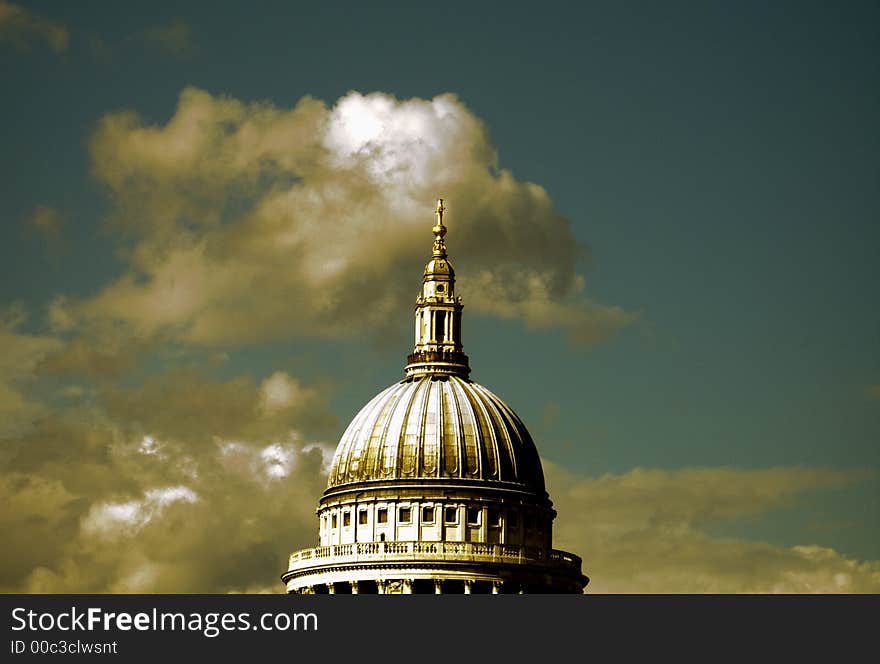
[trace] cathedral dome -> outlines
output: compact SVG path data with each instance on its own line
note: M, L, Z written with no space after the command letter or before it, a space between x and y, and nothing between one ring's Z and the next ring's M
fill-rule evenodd
M380 392L358 412L343 433L331 464L327 486L318 505L319 546L294 552L282 577L290 593L462 593L581 592L588 580L582 573L580 557L552 549L552 521L557 516L545 487L542 465L535 444L521 419L498 396L469 378L471 369L462 341L462 298L455 294L455 276L446 252L443 199L438 201L433 247L413 309L414 344L404 366L404 378Z
M543 496L545 492L543 472L536 446L522 421L501 399L483 386L458 375L428 375L412 376L383 390L360 410L341 437L329 473L328 489L354 483L408 480L429 481L475 481L484 485L503 486Z

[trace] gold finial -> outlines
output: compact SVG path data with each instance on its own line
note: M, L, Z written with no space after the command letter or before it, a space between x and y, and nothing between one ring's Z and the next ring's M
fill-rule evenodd
M443 238L446 233L446 228L443 224L443 215L446 209L443 204L443 198L439 199L436 211L437 217L437 223L432 229L435 236L433 250L433 255L437 257L445 257L446 253L445 243Z

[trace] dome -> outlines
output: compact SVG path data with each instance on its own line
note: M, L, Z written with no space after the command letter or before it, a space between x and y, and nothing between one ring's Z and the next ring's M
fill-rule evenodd
M454 277L454 271L453 267L447 258L434 258L427 263L425 269L425 274L426 278L432 276L437 277L443 275L448 275Z
M282 578L291 594L475 593L581 592L588 580L581 572L581 558L552 548L552 523L557 514L545 488L541 462L535 445L524 423L497 395L470 379L471 368L462 341L462 297L455 295L455 276L446 253L443 199L438 201L433 248L412 313L414 345L403 366L405 378L381 391L358 412L343 433L331 464L327 486L318 505L318 546L292 553Z
M457 375L425 375L408 378L385 389L364 406L351 422L340 440L329 473L328 490L347 484L380 481L414 480L449 481L475 480L485 485L518 485L517 489L545 496L543 473L537 449L523 422L501 399L483 386Z

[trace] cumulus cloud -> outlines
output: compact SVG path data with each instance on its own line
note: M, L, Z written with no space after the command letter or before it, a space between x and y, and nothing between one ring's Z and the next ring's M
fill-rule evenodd
M0 527L8 536L0 554L0 592L219 592L260 589L282 591L284 585L272 583L283 570L288 551L315 543L314 505L326 482L326 466L330 448L323 437L336 426L324 388L306 384L287 371L277 370L264 377L210 378L196 358L184 354L186 369L172 358L170 369L152 364L146 373L112 367L101 379L59 385L57 371L78 371L71 347L57 336L27 332L27 314L20 305L0 310L0 440ZM95 352L100 342L83 339L82 354ZM126 347L122 344L107 357L125 357Z
M146 378L140 385L134 388L112 385L102 388L101 398L109 416L137 435L186 440L190 446L213 445L217 439L269 440L285 436L293 428L314 432L326 432L334 426L336 419L329 414L326 395L316 388L305 386L285 372L276 372L257 385L251 377L244 376L225 381L209 381L196 370L172 370ZM267 394L274 394L271 399L267 401Z
M604 593L823 593L880 592L880 560L859 561L837 551L811 544L788 547L760 541L711 535L708 529L742 517L758 515L794 503L805 492L845 486L866 478L864 473L811 468L778 468L758 470L742 470L727 468L692 468L673 471L637 469L621 474L588 479L576 477L558 466L545 462L549 489L559 512L554 537L554 546L580 554L591 581L588 591Z
M101 503L92 506L82 523L83 535L90 537L98 537L115 541L129 539L150 522L161 517L166 508L177 502L195 503L198 496L186 486L178 486L146 490L142 499L118 503Z
M34 42L44 42L54 51L60 53L67 51L69 40L69 31L64 25L35 14L20 6L4 0L0 0L0 41L6 41L19 48L27 48Z
M0 525L10 536L0 555L0 590L15 592L225 592L259 588L281 592L284 585L272 583L284 569L289 550L313 545L316 539L315 504L326 482L326 459L331 447L308 431L326 431L334 422L326 407L324 395L285 372L277 372L260 382L248 378L213 382L194 373L171 371L132 387L115 386L97 390L94 400L52 409L26 431L5 441L0 462L4 471L0 483ZM271 408L264 407L269 394Z
M103 386L86 399L76 390L67 398L83 400L45 412L30 425L5 441L0 451L0 528L10 535L0 553L0 591L11 592L278 592L287 553L316 543L315 505L326 484L327 464L334 448L318 434L335 426L322 391L279 370L258 381L246 376L218 382L191 371L175 370L158 374L133 386ZM560 516L556 521L555 546L583 555L592 592L880 592L880 561L860 561L808 542L792 547L710 534L719 524L794 504L804 492L842 488L865 477L859 473L805 468L754 470L696 468L673 471L637 469L621 474L584 479L545 461L549 487Z
M86 483L68 483L58 467L43 466L41 476L14 470L0 480L0 525L15 535L2 553L0 583L5 591L100 592L281 592L281 584L272 584L289 551L315 542L314 506L327 478L320 459L328 450L295 442L266 445L227 441L193 456L181 445L157 443L164 451L156 456L120 440L108 455L105 469ZM823 469L783 468L753 471L707 468L666 471L637 469L623 474L585 480L547 463L550 488L559 512L555 545L582 555L591 578L590 592L680 593L777 592L877 592L880 587L880 561L857 561L829 548L808 544L788 547L752 540L712 536L704 529L725 520L762 513L795 500L804 492L838 487L860 479L855 474ZM111 475L122 473L123 481L110 482Z
M34 369L46 355L56 350L60 345L60 341L51 336L26 333L21 329L28 318L23 307L19 305L12 305L5 308L0 308L0 347L3 351L0 355L0 440L23 432L33 425L34 421L46 411L45 406L27 395L27 386L34 380Z
M460 291L471 309L523 321L533 327L562 327L576 344L600 343L634 320L636 314L591 300L575 264L581 248L545 190L499 168L484 125L452 94L401 101L383 93L345 95L331 107L307 96L289 110L265 102L249 103L187 87L172 117L164 124L150 124L132 111L107 114L95 130L90 147L94 175L107 189L115 205L111 224L118 230L128 263L127 271L89 299L58 299L51 308L54 322L72 331L121 330L142 341L162 334L186 344L222 346L307 335L383 339L390 333L404 339L408 312L418 288L422 264L430 252L433 200L441 194L448 203L449 247L460 274Z
M0 553L0 592L278 592L288 551L315 544L317 524L313 510L324 486L332 447L324 438L336 425L325 390L280 369L265 376L212 377L234 345L311 335L371 340L410 332L406 321L430 247L431 203L440 194L448 201L448 242L468 309L522 322L533 328L560 328L579 346L600 343L636 319L636 313L592 300L576 264L581 248L545 190L500 168L484 126L454 95L401 101L384 94L348 94L331 107L307 97L288 110L268 103L246 103L187 87L169 121L152 125L131 111L104 116L89 142L93 173L110 196L125 272L90 298L57 298L48 309L51 334L28 332L23 308L0 310L0 529L9 534ZM808 542L796 547L711 535L715 525L791 504L804 492L844 486L859 479L853 472L791 468L751 471L726 469L642 470L590 479L577 477L545 461L551 493L559 512L555 545L583 555L593 592L880 592L880 561L860 561ZM163 368L139 366L139 354L210 358L210 367ZM37 210L31 224L50 234L58 229L57 213ZM34 383L45 379L53 400L35 398ZM8 3L0 0L0 31L8 29ZM544 426L552 426L559 408L548 403ZM57 384L67 375L76 376L73 385Z

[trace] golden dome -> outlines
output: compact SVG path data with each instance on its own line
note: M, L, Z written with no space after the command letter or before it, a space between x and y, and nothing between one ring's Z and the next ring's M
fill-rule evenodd
M543 471L537 449L523 422L500 398L481 385L456 375L425 375L406 379L385 389L370 401L354 418L341 438L329 472L328 489L345 484L416 480L420 483L475 482L484 487L503 487L545 496Z

